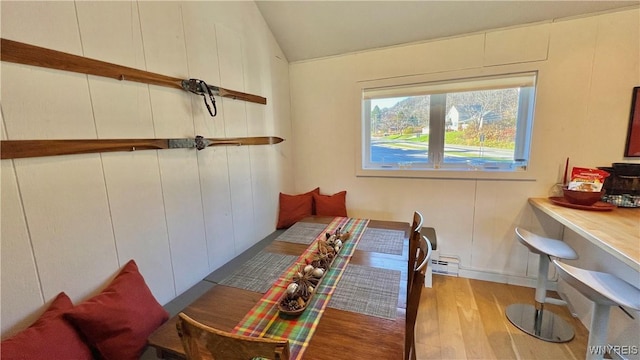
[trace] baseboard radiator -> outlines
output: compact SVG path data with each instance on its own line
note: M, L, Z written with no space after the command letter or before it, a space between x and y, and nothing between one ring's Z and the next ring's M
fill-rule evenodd
M439 251L435 250L432 254L431 264L433 273L444 275L453 276L457 277L459 274L459 259L443 255L444 256L440 256Z

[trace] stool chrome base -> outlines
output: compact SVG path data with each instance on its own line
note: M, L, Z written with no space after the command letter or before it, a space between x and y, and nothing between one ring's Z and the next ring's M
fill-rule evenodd
M544 341L560 343L572 340L574 336L574 331L571 325L559 316L548 310L544 310L542 305L540 311L533 306L528 304L511 304L506 309L506 316L512 324L526 333Z

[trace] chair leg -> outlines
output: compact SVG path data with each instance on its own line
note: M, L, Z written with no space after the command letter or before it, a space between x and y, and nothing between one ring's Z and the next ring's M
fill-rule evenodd
M607 343L607 333L610 310L610 306L596 303L594 303L594 307L592 315L589 336L586 358L588 360L598 360L603 359Z

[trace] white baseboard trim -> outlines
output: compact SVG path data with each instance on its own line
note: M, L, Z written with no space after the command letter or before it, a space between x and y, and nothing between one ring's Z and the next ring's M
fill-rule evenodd
M459 268L459 277L502 283L535 288L537 280L536 278L516 275L503 274L495 272L463 268ZM557 290L557 282L553 281L547 281L547 289L553 291Z

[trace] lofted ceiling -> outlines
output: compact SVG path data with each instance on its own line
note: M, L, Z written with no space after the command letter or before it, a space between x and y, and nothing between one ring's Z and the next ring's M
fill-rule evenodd
M640 5L640 0L630 1L575 1L571 0L551 1L524 0L520 1L402 1L398 0L378 1L274 1L256 0L256 4L289 61L293 62L413 42L421 41L525 24L624 8Z

